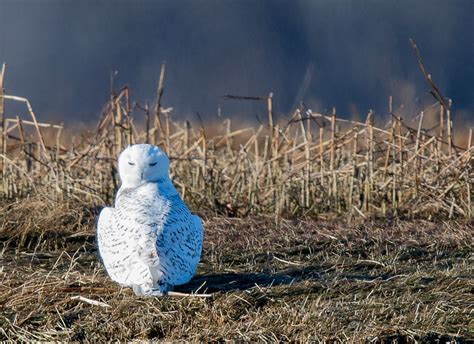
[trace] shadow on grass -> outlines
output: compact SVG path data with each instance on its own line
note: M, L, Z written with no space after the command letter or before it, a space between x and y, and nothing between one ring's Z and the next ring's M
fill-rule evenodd
M261 287L268 287L282 285L288 285L305 280L318 280L319 275L315 270L318 268L313 268L311 272L307 267L300 269L294 269L289 271L273 273L224 273L197 275L188 283L174 288L175 291L190 293L199 289L199 292L207 291L207 293L222 292L245 290L253 288L257 285Z
M305 266L307 267L294 268L273 273L228 273L204 274L196 275L189 283L175 287L174 291L189 293L196 292L196 291L209 293L238 291L247 290L256 287L267 287L287 285L291 285L298 282L309 281L319 282L320 286L324 285L337 277L338 280L352 282L365 282L388 281L403 275L396 275L389 273L370 267L356 271L356 269L350 269L347 271L331 271L334 269L328 269L324 270L321 266Z

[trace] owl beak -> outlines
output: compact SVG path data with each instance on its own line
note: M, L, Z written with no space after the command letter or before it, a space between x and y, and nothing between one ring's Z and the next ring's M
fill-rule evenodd
M143 171L141 174L141 180L143 180Z

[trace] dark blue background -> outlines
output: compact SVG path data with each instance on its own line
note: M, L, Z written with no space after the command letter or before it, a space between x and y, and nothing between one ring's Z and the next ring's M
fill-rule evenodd
M96 121L102 105L108 100L110 71L118 70L117 84L130 84L133 98L141 102L153 101L161 62L168 62L163 105L175 107L174 117L193 119L196 111L208 119L215 119L219 105L224 116L240 116L252 121L257 113L264 116L264 104L222 100L224 94L263 95L274 92L276 114L285 117L299 101L303 100L316 111L329 111L335 105L339 114L348 117L363 117L370 108L382 115L387 113L389 95L393 95L396 109L402 105L401 114L411 116L432 100L409 43L409 37L416 40L428 69L445 96L452 98L454 103L454 115L468 120L474 114L474 26L473 22L474 4L473 0L387 1L279 1L275 0L243 1L180 0L176 1L52 1L0 0L0 62L8 62L6 93L27 96L42 119L56 121ZM9 101L7 111L22 111Z

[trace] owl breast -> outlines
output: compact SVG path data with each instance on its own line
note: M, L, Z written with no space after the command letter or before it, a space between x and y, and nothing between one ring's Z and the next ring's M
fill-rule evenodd
M202 229L199 218L191 214L186 206L176 192L170 192L169 185L160 185L160 183L149 183L136 188L120 189L116 199L116 206L113 211L112 228L112 234L108 236L107 249L101 251L109 251L112 258L108 265L104 256L104 262L108 271L112 278L123 285L130 286L137 284L146 285L146 280L152 285L159 283L173 285L182 284L188 282L194 274L201 254L202 238ZM99 247L101 240L99 232Z

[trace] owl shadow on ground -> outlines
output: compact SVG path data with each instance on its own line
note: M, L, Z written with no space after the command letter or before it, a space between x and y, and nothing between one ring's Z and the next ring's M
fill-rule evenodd
M174 288L175 291L190 293L196 291L209 293L222 292L228 292L242 290L247 290L257 286L262 287L266 287L286 285L290 285L294 283L306 280L317 280L321 277L317 271L319 267L304 267L306 268L286 270L284 272L268 273L222 273L197 275L188 283Z

